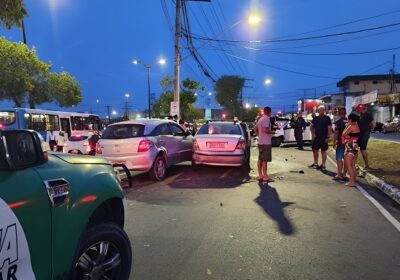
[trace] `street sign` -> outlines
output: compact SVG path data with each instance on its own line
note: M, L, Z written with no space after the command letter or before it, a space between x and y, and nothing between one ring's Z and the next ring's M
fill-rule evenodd
M170 114L171 116L178 115L179 117L179 113L178 102L174 101L172 101L170 105Z

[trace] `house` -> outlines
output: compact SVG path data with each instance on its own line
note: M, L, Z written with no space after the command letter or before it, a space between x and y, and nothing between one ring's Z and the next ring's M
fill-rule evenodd
M344 99L345 97L347 112L359 104L367 105L368 110L374 117L377 122L384 122L390 119L395 115L400 114L400 74L385 74L381 75L365 75L347 76L337 83L337 85L344 94Z

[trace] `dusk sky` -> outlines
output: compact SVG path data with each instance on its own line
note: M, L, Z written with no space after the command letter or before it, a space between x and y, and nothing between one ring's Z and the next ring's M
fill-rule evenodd
M194 37L194 43L217 79L222 75L238 75L250 79L244 92L244 101L260 106L271 105L274 110L283 109L289 110L303 94L304 88L308 97L320 96L325 92L337 92L336 82L348 75L367 74L385 74L390 71L393 53L400 59L400 24L400 0L338 0L332 1L310 0L211 0L211 2L187 2L190 26ZM131 64L134 58L153 65L151 72L152 93L160 94L159 80L166 75L173 75L173 37L170 27L175 16L173 0L120 0L116 1L94 0L25 0L29 15L25 22L28 45L36 47L38 55L44 61L51 62L55 71L66 70L76 77L82 86L83 102L73 110L98 112L105 118L107 104L122 114L126 93L130 93L130 105L134 111L147 108L147 77L145 67ZM188 77L199 81L207 87L206 92L214 92L213 84L204 75L186 49L186 41L182 39L182 56L181 79ZM289 42L278 42L274 39L308 37L373 28L390 24L394 26L349 35ZM244 20L251 11L257 11L263 19L258 28L252 27ZM23 38L19 29L6 30L2 27L0 34L13 41L19 41ZM263 41L272 39L276 42L265 43L229 43L224 40ZM195 39L199 37L206 37L221 40L220 42L211 42ZM163 56L168 63L163 67L155 62ZM264 85L266 77L273 81L268 87ZM40 108L56 108L50 104L43 104ZM1 102L0 107L11 106L6 102ZM200 100L196 103L202 107L204 101ZM389 52L382 49L394 49ZM213 100L213 106L219 105ZM353 53L372 52L367 54Z

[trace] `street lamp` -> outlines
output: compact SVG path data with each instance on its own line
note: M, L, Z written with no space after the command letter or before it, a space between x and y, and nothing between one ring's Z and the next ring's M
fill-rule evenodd
M117 111L115 110L113 110L112 113L112 115L115 115L113 116L117 115Z
M250 14L248 18L248 24L252 26L257 26L262 20L262 18L257 14Z
M266 78L264 82L264 84L268 86L269 85L273 82L272 81L270 78Z
M150 77L150 70L152 66L151 64L147 64L135 59L131 62L135 65L139 65L140 64L144 66L147 70L148 86L148 114L149 120L151 117L151 100ZM156 62L161 65L165 65L166 64L166 60L163 58L161 58Z

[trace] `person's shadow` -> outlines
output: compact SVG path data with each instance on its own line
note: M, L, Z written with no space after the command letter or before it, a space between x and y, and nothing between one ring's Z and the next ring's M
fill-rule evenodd
M294 228L292 224L285 215L283 209L287 206L295 203L291 202L281 202L278 194L275 188L267 186L260 182L260 193L258 197L254 201L261 207L262 207L266 214L276 221L278 225L280 232L285 235L291 235L295 232Z

